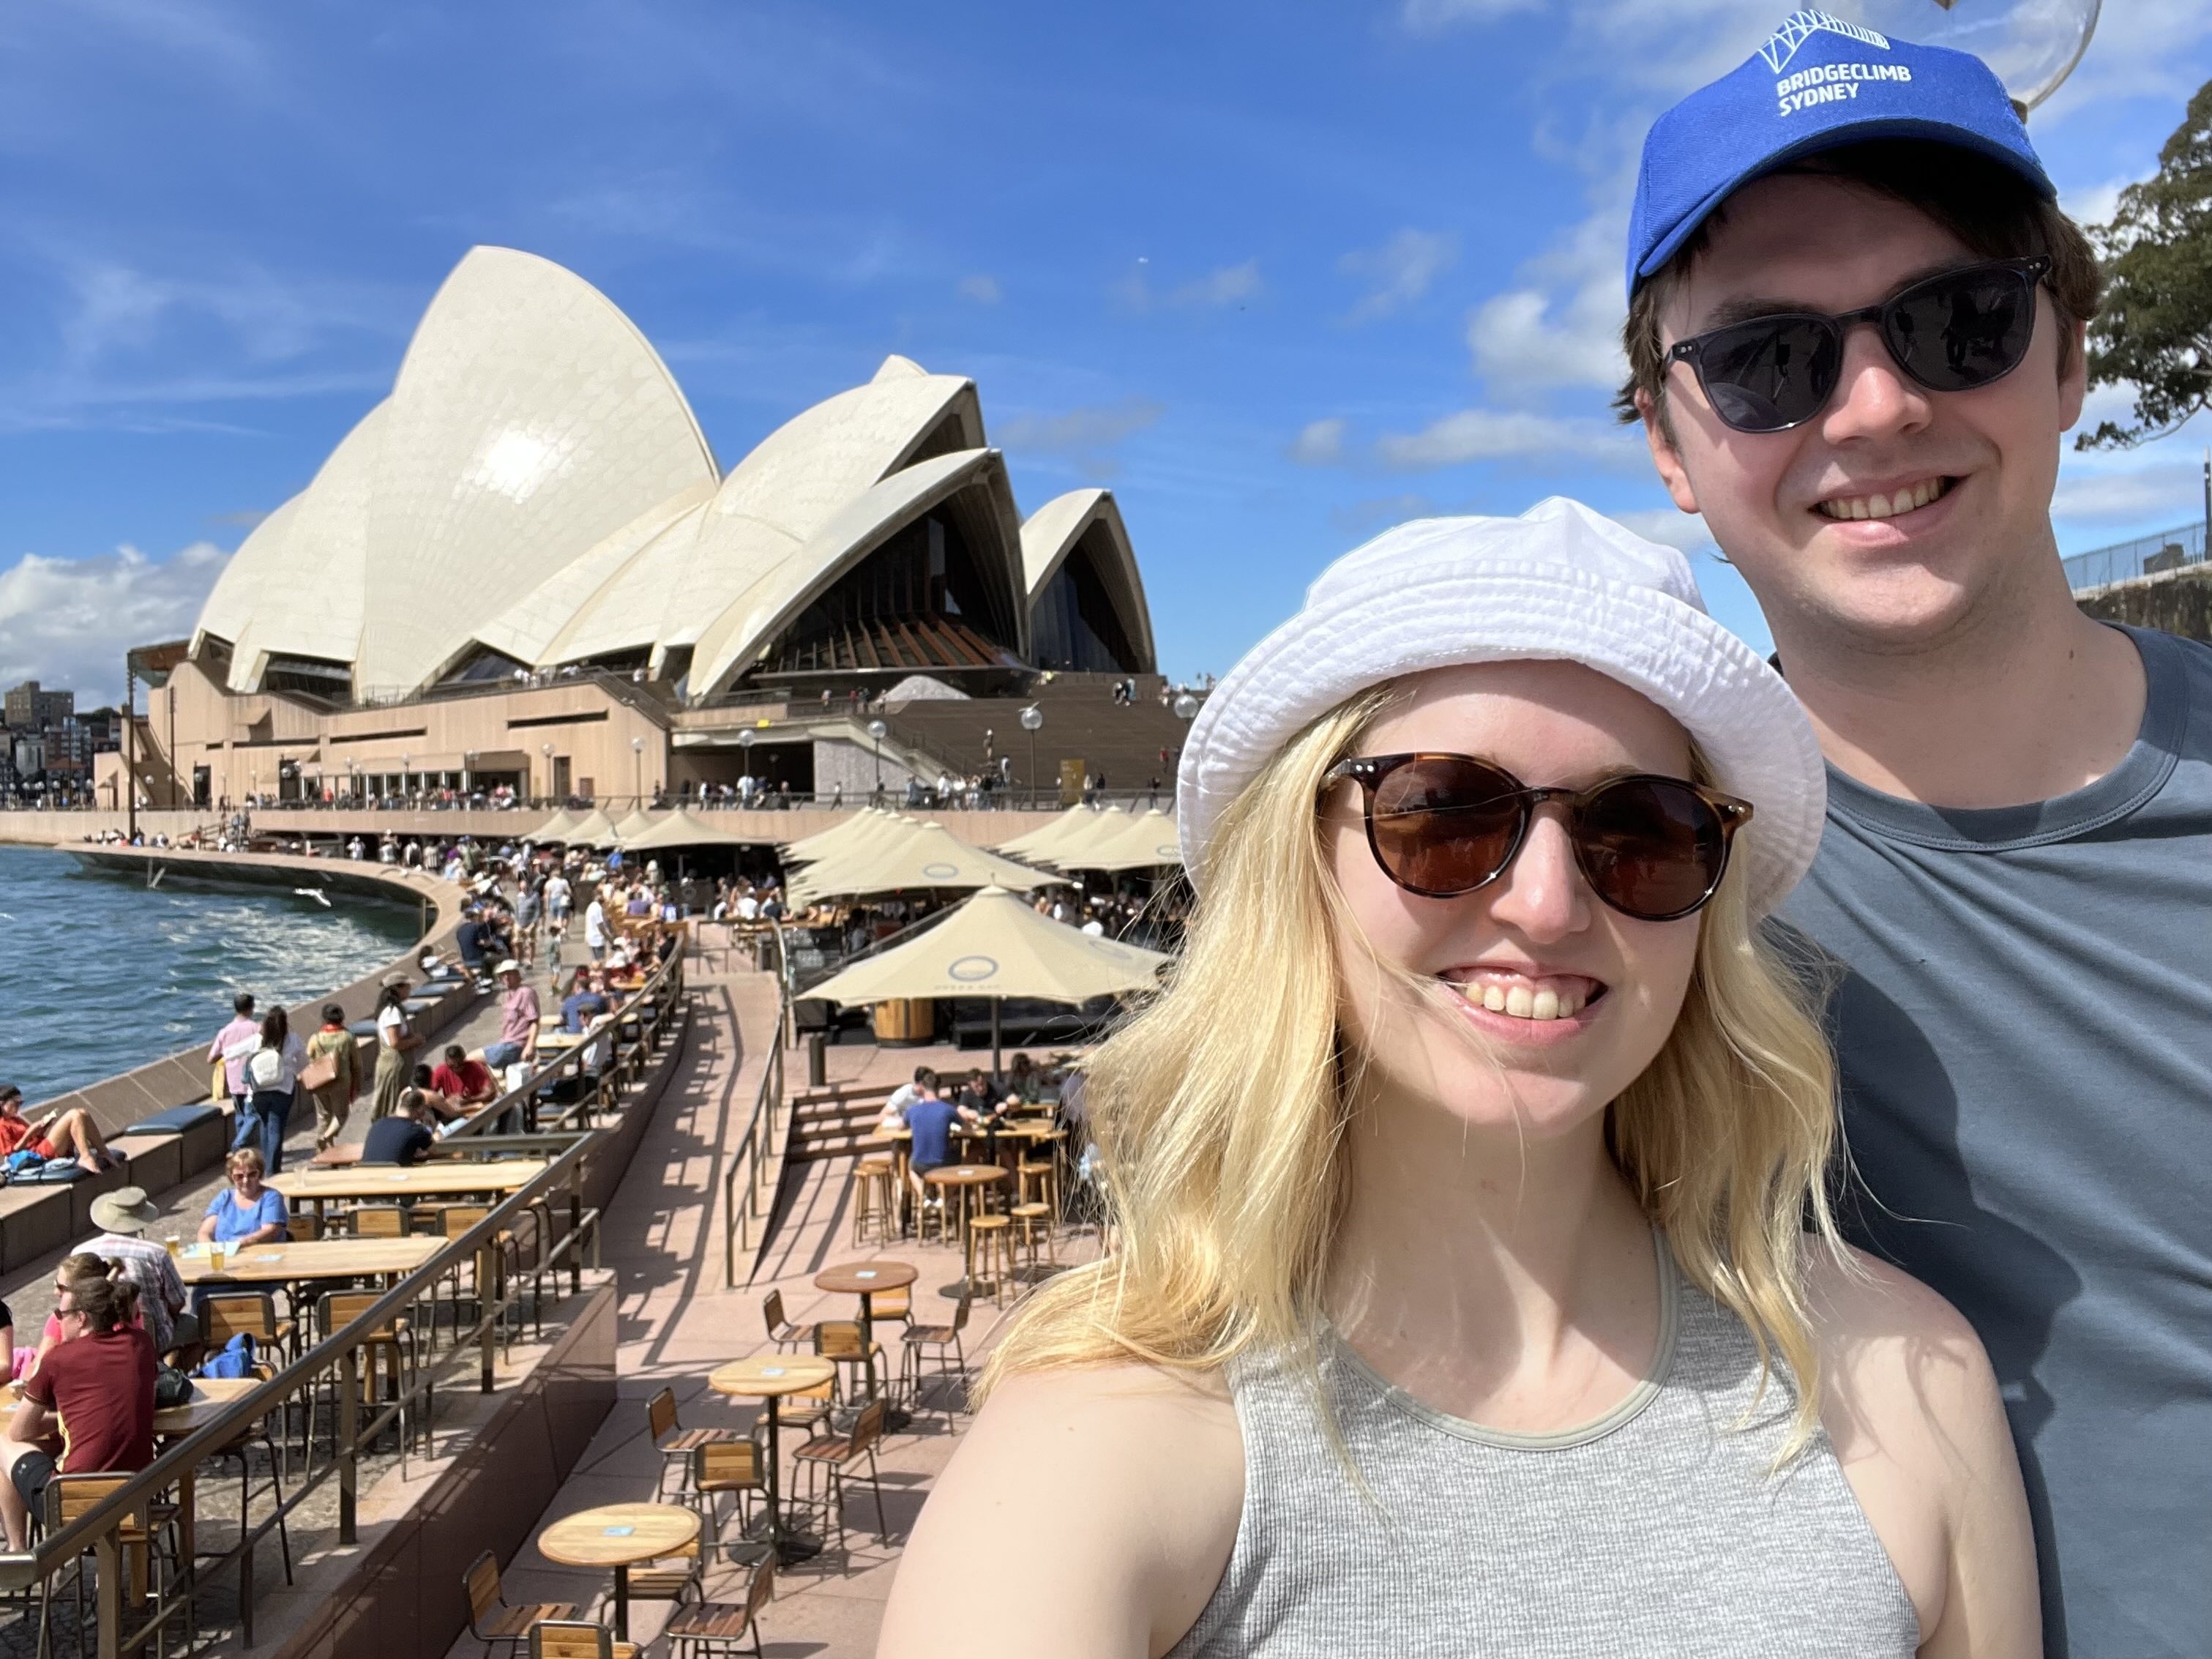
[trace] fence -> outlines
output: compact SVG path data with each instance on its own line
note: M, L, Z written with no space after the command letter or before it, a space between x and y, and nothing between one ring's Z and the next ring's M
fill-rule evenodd
M2063 562L2069 588L2076 593L2118 582L2207 561L2206 522L2198 520L2166 532L2118 544L2064 559Z
M754 1247L753 1227L775 1198L774 1176L781 1171L777 1158L788 1133L784 1066L784 1054L790 1035L794 980L781 923L772 924L779 988L777 1018L748 1121L732 1153L725 1180L725 1283L730 1289L739 1286L739 1254Z

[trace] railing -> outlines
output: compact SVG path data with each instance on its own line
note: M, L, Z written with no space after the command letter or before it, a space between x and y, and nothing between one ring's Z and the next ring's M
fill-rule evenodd
M2207 557L2206 523L2198 520L2166 532L2089 551L2062 560L2069 588L2076 593L2148 574L2204 562Z
M763 1217L764 1202L773 1203L773 1188L763 1198L763 1187L788 1128L786 1111L784 1054L790 1035L793 987L781 924L773 924L779 988L778 1016L748 1121L732 1152L725 1182L726 1243L725 1283L729 1289L739 1287L738 1261L741 1252L753 1249L753 1224Z

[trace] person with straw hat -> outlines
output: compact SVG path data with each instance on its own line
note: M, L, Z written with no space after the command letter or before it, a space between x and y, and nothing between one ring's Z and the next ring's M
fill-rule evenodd
M1758 927L1806 872L1820 838L1825 782L1814 733L1780 677L1705 614L1685 559L1575 502L1551 499L1517 519L1440 519L1398 526L1338 562L1213 692L1193 726L1179 771L1179 836L1198 904L1173 984L1092 1054L1086 1103L1121 1237L1115 1252L1036 1289L991 1355L981 1409L916 1524L885 1614L885 1659L1036 1650L1040 1629L1076 1659L1265 1659L1317 1653L2027 1655L2036 1644L2036 1589L2025 1498L1990 1364L1969 1327L1938 1297L1838 1240L1825 1184L1839 1154L1832 1059L1800 982ZM985 1548L995 1568L990 1598L941 1594Z

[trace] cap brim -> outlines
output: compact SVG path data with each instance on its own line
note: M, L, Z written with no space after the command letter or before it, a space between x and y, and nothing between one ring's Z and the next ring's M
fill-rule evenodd
M1745 185L1797 160L1853 143L1890 138L1915 139L1970 150L2002 165L2032 185L2044 200L2056 200L2056 189L2045 173L2026 164L2018 154L1967 130L1939 121L1890 117L1833 126L1757 161L1712 191L1678 222L1644 258L1636 273L1638 283L1656 274L1727 198Z

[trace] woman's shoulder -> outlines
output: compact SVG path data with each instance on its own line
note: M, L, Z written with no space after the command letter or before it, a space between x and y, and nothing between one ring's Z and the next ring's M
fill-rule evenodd
M1942 1296L1902 1270L1850 1246L1832 1249L1809 1246L1806 1273L1808 1305L1824 1368L1861 1403L1879 1409L1912 1400L1919 1412L1934 1411L1946 1416L1991 1409L1996 1401L1995 1379L1982 1343L1968 1321Z
M884 1655L987 1654L1031 1650L1036 1630L1050 1627L1068 1638L1070 1655L1162 1654L1197 1620L1229 1563L1243 1504L1243 1451L1234 1407L1221 1375L1134 1364L1051 1368L1010 1375L992 1392L935 1487L908 1543L884 1629ZM1024 1587L1014 1601L960 1604L957 1620L948 1620L943 1590L972 1565L978 1551L988 1551L1003 1583Z

